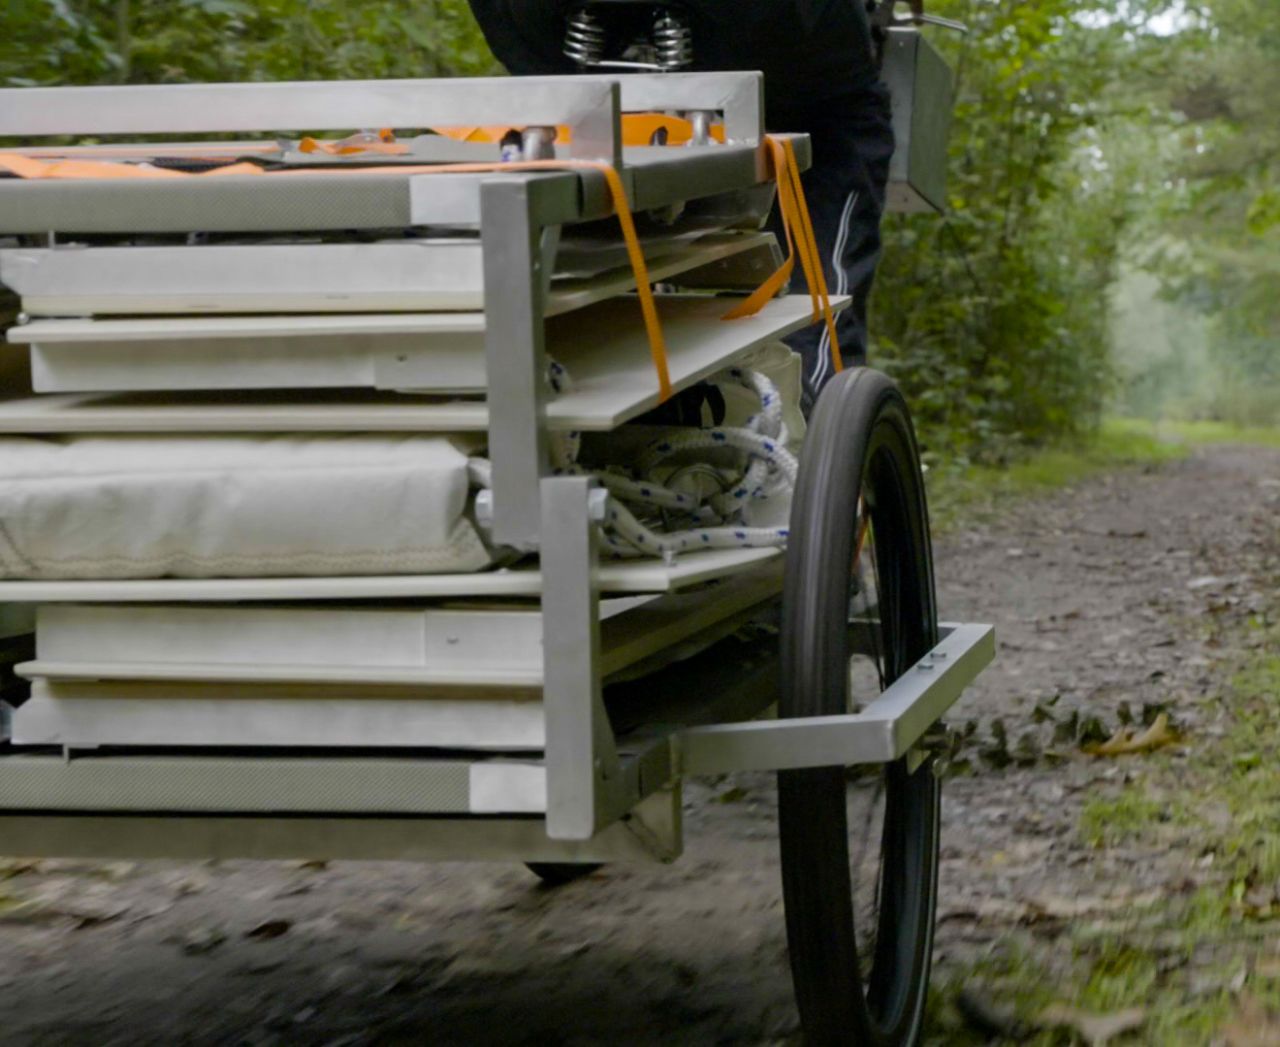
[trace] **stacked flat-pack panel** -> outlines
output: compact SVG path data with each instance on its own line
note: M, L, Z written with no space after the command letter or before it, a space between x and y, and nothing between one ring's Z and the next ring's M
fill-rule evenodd
M482 160L475 171L435 173L441 143L416 139L384 169L319 169L137 178L0 179L0 278L22 301L0 367L0 598L39 612L23 626L17 679L31 683L12 720L14 785L0 790L0 809L47 798L109 810L159 809L194 751L191 783L172 795L173 810L246 810L524 814L545 812L555 722L547 692L565 671L546 651L564 648L563 622L541 605L548 588L577 573L604 599L582 627L591 688L702 649L779 591L776 549L720 549L676 557L539 569L541 509L526 496L554 473L548 444L582 431L609 432L659 405L658 345L676 394L814 319L810 299L778 297L736 321L718 291L751 292L782 262L774 237L760 231L771 181L757 116L745 135L698 148L603 149L636 213L643 273L617 233L617 202L597 159L581 160L596 136L617 133L618 87L591 78L516 92L495 84L530 121L567 106L549 125L572 125L563 171L492 170L493 148L449 145L448 160ZM223 116L178 112L158 93L66 93L65 122L35 94L29 133L84 134L76 121L124 99L117 129L124 134L228 130L234 120L314 120L313 88L264 89L265 111L228 103ZM122 165L165 155L163 145L74 149L62 160ZM376 127L413 91L352 86ZM495 226L494 190L528 203L522 224ZM252 771L266 767L281 795L230 786L225 776ZM655 283L663 341L647 322L637 295ZM297 785L328 767L335 777L311 796ZM730 83L758 108L758 81L747 75ZM66 773L38 760L52 747L73 758Z

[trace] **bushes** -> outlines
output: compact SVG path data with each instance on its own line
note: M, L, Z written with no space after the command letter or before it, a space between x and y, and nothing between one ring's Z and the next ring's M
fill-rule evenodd
M491 73L497 70L463 0L112 0L6 0L0 18L0 35L7 44L0 52L0 78L11 84L142 83L401 77Z
M968 38L944 40L959 74L950 181L950 213L945 217L892 217L886 227L887 252L874 300L877 363L894 373L908 390L927 451L935 458L1003 460L1025 445L1049 442L1093 427L1112 377L1108 347L1108 291L1115 278L1120 241L1132 204L1125 185L1128 169L1104 149L1106 131L1116 117L1105 97L1123 57L1143 45L1126 38L1120 25L1082 25L1082 11L1098 7L1069 0L972 4L959 0L934 7L971 24Z
M1152 77L1163 77L1171 48L1135 30L1147 9L1164 0L932 0L933 9L970 23L966 38L929 31L953 60L958 77L949 215L888 219L886 255L873 304L874 359L903 382L914 406L928 455L999 462L1029 444L1044 443L1091 428L1114 381L1109 350L1109 303L1123 237L1135 212L1149 213L1165 177L1150 128L1168 115L1149 100ZM462 0L10 0L0 9L0 78L14 84L213 81L483 74L497 71ZM1208 295L1228 316L1221 329L1231 360L1219 368L1240 388L1253 385L1258 360L1268 356L1277 331L1271 267L1256 265L1253 279L1242 282L1233 260L1199 258L1195 270L1181 275L1188 295ZM1271 230L1277 192L1241 192L1232 205L1254 230ZM1249 26L1247 0L1214 0ZM1244 301L1253 303L1247 330L1227 329ZM1236 349L1252 345L1247 366ZM1217 84L1211 67L1199 83Z

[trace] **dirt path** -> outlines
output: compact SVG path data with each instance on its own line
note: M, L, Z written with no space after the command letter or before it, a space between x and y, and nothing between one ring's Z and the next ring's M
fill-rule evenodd
M559 891L544 890L524 869L480 866L108 865L9 862L0 902L0 1040L7 1044L393 1044L794 1043L796 1023L787 979L770 782L759 778L695 787L688 796L686 856L672 868L610 868ZM1137 714L1145 702L1167 704L1189 732L1213 730L1209 699L1221 685L1214 642L1272 596L1280 568L1280 451L1219 447L1151 473L1126 473L1014 509L993 525L952 535L938 551L944 616L996 621L1003 642L1000 662L958 708L955 722L976 721L975 733L959 755L973 767L947 784L937 972L940 993L1015 933L1034 933L1051 952L1054 932L1077 914L1129 905L1143 892L1172 890L1194 855L1091 850L1077 828L1086 798L1127 772L1123 765L1081 757L1062 729L1073 710L1114 727L1124 702ZM992 742L996 719L1007 726L1008 745Z

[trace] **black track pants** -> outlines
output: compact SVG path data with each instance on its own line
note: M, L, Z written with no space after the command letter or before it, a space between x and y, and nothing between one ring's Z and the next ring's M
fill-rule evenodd
M814 107L790 110L770 108L769 121L772 130L809 133L812 141L813 165L802 178L830 294L852 295L852 306L837 316L837 334L845 366L864 364L867 358L867 306L881 249L880 222L884 207L889 165L894 147L888 92L878 83ZM811 406L822 386L833 374L829 339L821 323L795 333L786 340L804 359L806 412ZM799 266L790 290L806 294L809 288ZM780 222L775 210L770 226L784 243Z

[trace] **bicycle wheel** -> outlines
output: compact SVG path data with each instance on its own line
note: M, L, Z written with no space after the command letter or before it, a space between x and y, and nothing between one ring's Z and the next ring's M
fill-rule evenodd
M823 391L812 418L793 503L784 592L779 713L784 718L852 712L890 684L936 643L937 623L927 511L918 454L907 408L894 382L878 372L858 368L838 374ZM802 1027L809 1044L908 1045L919 1040L927 995L936 901L940 791L930 759L911 772L904 762L858 769L855 779L842 767L783 771L778 774L781 863L791 966Z

